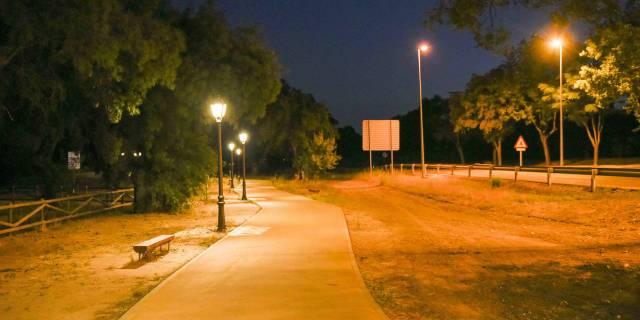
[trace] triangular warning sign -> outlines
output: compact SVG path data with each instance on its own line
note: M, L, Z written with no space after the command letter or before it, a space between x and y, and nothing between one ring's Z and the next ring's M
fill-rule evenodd
M525 150L529 147L528 146L522 135L520 135L517 140L514 146L514 148L518 151L527 151Z

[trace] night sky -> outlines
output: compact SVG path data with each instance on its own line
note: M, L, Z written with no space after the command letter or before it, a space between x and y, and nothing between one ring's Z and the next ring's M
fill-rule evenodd
M472 74L485 72L499 63L501 58L482 49L476 48L471 34L467 32L457 32L445 26L432 33L423 26L424 13L435 2L426 0L252 0L219 0L218 5L224 12L232 25L246 25L257 26L263 34L269 46L276 52L283 67L283 76L291 85L314 95L316 99L326 104L331 112L341 125L353 125L358 130L362 119L384 119L417 108L418 96L416 44L422 40L428 41L433 47L432 51L423 61L424 83L424 96L440 95L447 96L450 91L462 90ZM531 34L545 22L539 15L511 10L501 16L513 29L514 39ZM202 0L174 0L182 6L197 6Z

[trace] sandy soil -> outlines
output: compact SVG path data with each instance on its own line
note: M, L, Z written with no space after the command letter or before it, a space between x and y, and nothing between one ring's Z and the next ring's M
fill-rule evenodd
M374 297L391 319L640 319L640 192L626 191L604 191L590 193L579 187L559 186L548 187L541 184L503 181L500 188L491 188L487 181L445 176L415 177L403 176L394 178L383 178L380 186L372 187L372 182L364 179L347 182L321 181L306 184L279 182L280 187L339 205L344 209L351 233L354 250L364 279ZM310 194L309 187L320 191Z
M114 213L98 215L49 227L47 232L32 232L0 238L0 319L115 319L171 273L204 250L224 235L212 231L216 223L215 208L212 195L207 203L195 202L190 210L175 214L152 213L147 214ZM132 245L161 234L176 234L170 251L159 252L154 258L138 261ZM227 226L238 225L257 212L259 208L250 203L230 200L226 206ZM235 199L234 195L226 197Z

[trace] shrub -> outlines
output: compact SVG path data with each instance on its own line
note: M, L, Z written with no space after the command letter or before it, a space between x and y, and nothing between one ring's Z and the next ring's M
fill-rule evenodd
M501 185L501 179L499 178L491 178L489 181L491 188L499 188Z

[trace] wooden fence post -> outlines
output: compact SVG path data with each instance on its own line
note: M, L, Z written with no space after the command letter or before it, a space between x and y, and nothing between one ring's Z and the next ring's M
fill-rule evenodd
M592 169L591 172L591 177L590 190L591 192L595 192L596 190L596 177L598 173L598 169Z
M518 175L520 168L521 167L517 166L514 169L514 182L517 182Z
M451 174L453 177L454 173L456 167L457 166L453 165L451 167Z
M553 169L552 167L548 167L547 170L547 185L550 186L551 186L551 174L553 173Z
M469 179L471 177L471 173L472 171L473 165L469 165L468 170L468 175Z
M493 178L492 177L493 165L490 165L489 168L489 179Z
M440 164L437 164L436 167L436 172L437 170L436 174L440 174Z
M15 203L15 186L16 185L12 186L12 190L11 205L14 205ZM10 224L13 223L13 208L10 208L9 211L9 222Z
M46 221L45 217L46 213L45 210L46 210L46 206L41 209L41 232L45 232L47 230L46 225ZM41 201L44 201L43 197L42 199L41 197Z

